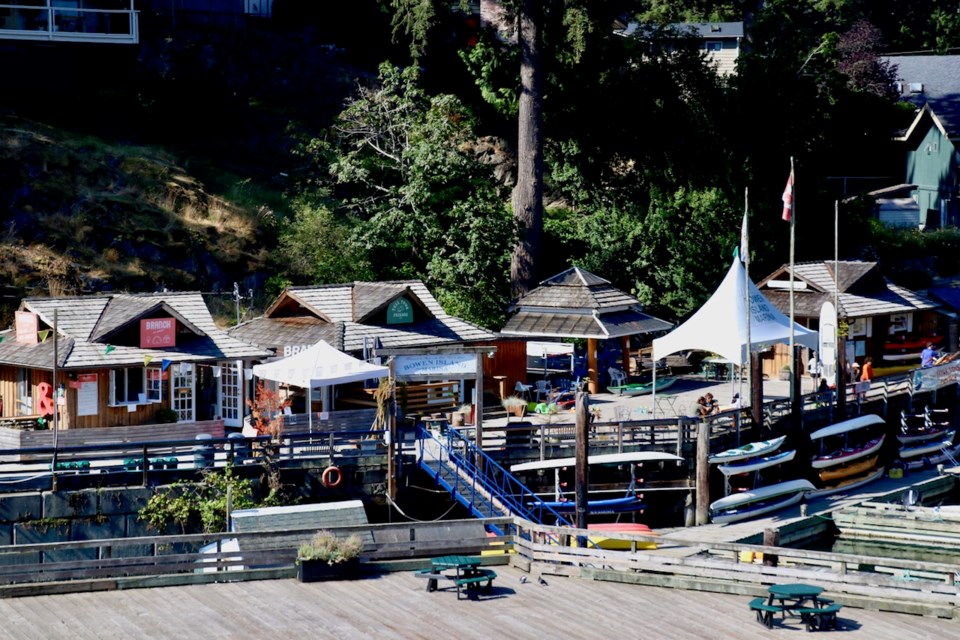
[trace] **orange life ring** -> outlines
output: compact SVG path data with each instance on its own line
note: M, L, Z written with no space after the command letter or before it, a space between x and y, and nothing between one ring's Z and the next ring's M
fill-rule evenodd
M335 466L329 466L324 471L322 475L321 481L324 487L329 488L336 488L343 482L343 474L339 468ZM335 476L332 479L331 476Z

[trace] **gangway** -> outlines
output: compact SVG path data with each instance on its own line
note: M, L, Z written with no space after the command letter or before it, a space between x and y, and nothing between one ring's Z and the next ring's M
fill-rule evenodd
M573 526L568 520L549 506L515 477L456 430L448 428L445 442L438 438L430 431L418 426L418 440L419 446L418 465L476 517L481 518L516 516L541 524Z

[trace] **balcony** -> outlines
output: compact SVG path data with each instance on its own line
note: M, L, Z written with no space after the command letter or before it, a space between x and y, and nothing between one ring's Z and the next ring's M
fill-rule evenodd
M10 40L136 44L138 40L138 12L133 9L134 0L21 0L20 4L0 4L0 40Z

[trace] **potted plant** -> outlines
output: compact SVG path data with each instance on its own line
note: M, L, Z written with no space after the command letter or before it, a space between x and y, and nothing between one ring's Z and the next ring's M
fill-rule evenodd
M790 381L790 369L789 365L784 365L781 369L779 373L779 379L785 381Z
M331 531L320 530L310 540L299 547L296 560L298 580L306 582L354 577L359 570L359 557L363 547L362 539L356 534L341 538Z
M515 396L509 396L502 399L501 404L508 414L518 417L524 417L527 407L527 401L521 397Z

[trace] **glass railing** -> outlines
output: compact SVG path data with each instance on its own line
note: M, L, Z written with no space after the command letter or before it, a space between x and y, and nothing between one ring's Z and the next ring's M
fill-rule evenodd
M138 42L138 28L137 13L133 7L133 0L121 0L117 2L101 3L101 7L81 6L53 6L50 0L24 0L16 4L0 4L0 38L15 39L134 43Z

